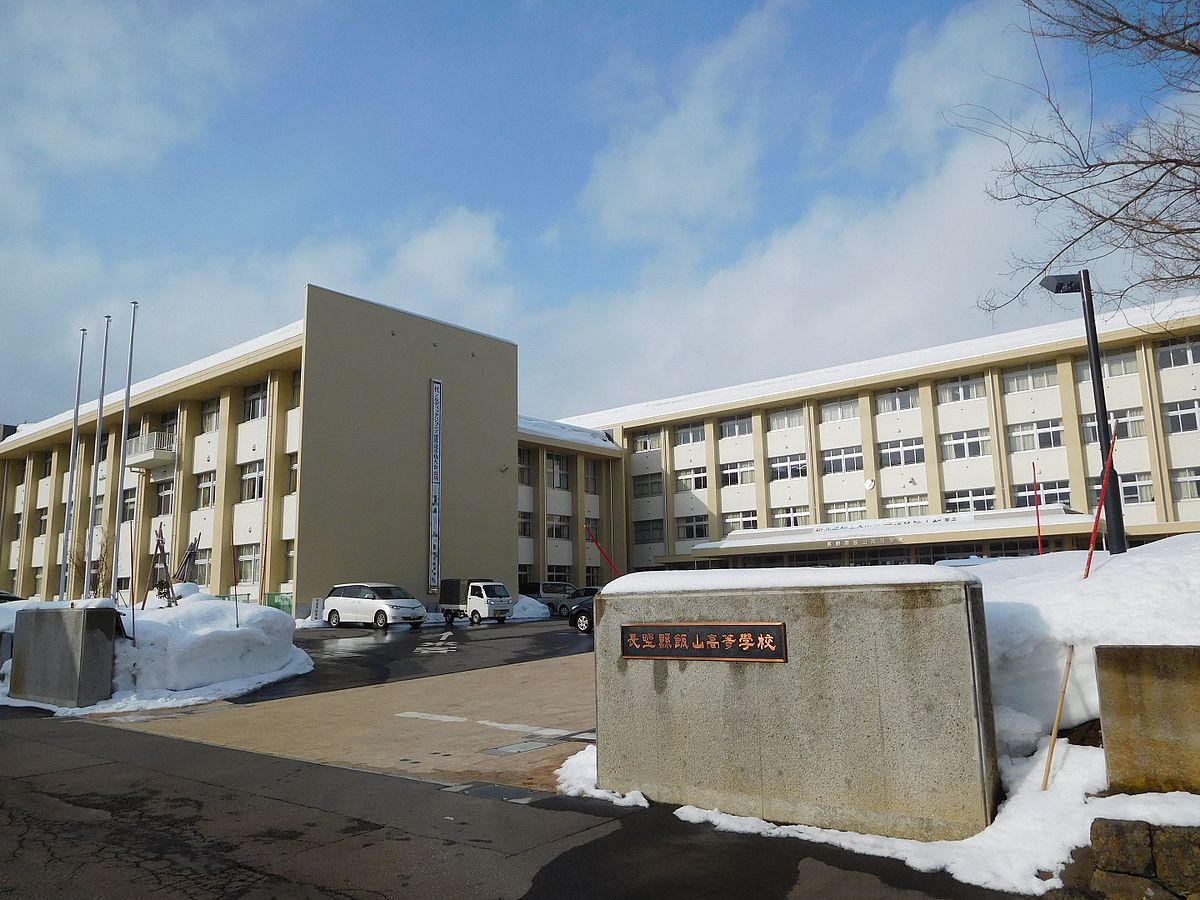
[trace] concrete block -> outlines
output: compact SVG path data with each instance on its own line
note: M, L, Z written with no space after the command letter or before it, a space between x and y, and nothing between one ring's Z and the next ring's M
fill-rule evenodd
M1150 825L1143 821L1099 818L1093 821L1090 833L1092 850L1096 867L1107 871L1147 877L1154 875L1154 863L1152 854Z
M1156 791L1185 791L1200 793L1200 730L1195 726L1200 719L1200 646L1098 646L1095 653L1104 748L1110 790L1125 792Z
M596 649L598 782L601 787L619 791L641 790L651 799L785 822L927 840L965 838L987 827L995 813L998 785L981 587L970 575L948 580L943 569L914 584L911 573L896 584L847 584L843 571L834 583L781 588L627 592L606 591L597 598ZM789 658L781 663L621 658L621 625L632 623L700 623L705 622L783 622Z
M1152 880L1147 878L1098 870L1092 875L1089 886L1093 894L1108 900L1176 900L1175 895Z
M111 697L117 612L113 609L24 609L16 612L13 660L10 693L12 697L67 707L86 707Z
M1189 896L1200 891L1200 828L1183 826L1156 826L1153 831L1153 852L1157 879L1175 893L1181 896Z
M0 633L0 667L12 657L13 636L11 632Z

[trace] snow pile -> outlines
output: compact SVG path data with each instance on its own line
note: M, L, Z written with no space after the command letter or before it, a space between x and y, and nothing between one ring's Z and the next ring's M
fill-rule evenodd
M518 595L518 600L513 610L512 619L517 620L533 620L550 618L551 614L549 607L539 600L523 595Z
M132 641L118 640L115 655L112 698L85 709L55 708L56 715L74 715L193 705L245 694L269 683L311 671L313 664L308 655L292 644L294 621L289 614L267 606L221 601L191 585L180 585L178 606L122 611L125 631L136 635L136 648ZM7 697L7 681L0 689L0 704L44 706ZM3 610L0 630L10 629L16 611ZM36 603L38 608L66 607L67 603ZM89 601L89 605L111 605L111 601ZM34 605L10 603L2 607Z
M1091 822L1098 817L1145 820L1154 824L1200 825L1200 795L1184 793L1096 796L1107 784L1103 750L1057 741L1049 790L1040 789L1068 644L1076 647L1062 724L1066 728L1099 716L1093 648L1099 644L1200 644L1200 533L1165 539L1113 557L1097 553L1089 579L1081 579L1087 552L1069 552L991 562L968 570L983 583L1000 770L1006 797L990 827L966 840L924 842L771 822L685 806L674 813L684 822L707 823L722 831L804 839L867 854L898 859L921 871L944 870L960 881L998 890L1040 895L1063 884L1058 877L1040 878L1038 872L1059 874L1075 848L1088 844ZM590 746L568 759L558 771L560 793L613 800L619 797L596 787L596 749ZM847 569L815 573L813 577L842 579L865 575L875 581L885 576L877 572ZM636 575L639 590L670 589L659 583L678 573L661 573L654 579ZM802 585L809 576L792 570L781 577ZM888 581L904 581L895 570L918 567L889 567ZM750 577L771 578L771 570L756 570ZM721 571L719 578L737 577Z
M558 792L567 796L582 797L605 800L619 806L630 806L649 807L649 802L639 790L625 795L596 788L597 775L596 750L595 745L589 745L567 759L560 768L555 770Z
M998 741L1016 752L1030 753L1037 738L1051 730L1069 644L1075 647L1062 724L1066 728L1100 716L1093 648L1099 644L1200 644L1200 533L1163 539L1116 556L1097 554L1088 580L1081 579L1087 552L1075 551L995 561L969 570L983 582L993 698L996 706Z

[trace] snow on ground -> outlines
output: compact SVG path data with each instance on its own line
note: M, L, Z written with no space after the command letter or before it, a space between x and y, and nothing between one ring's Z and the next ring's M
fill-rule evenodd
M1062 726L1069 727L1099 716L1093 649L1098 644L1200 644L1200 533L1161 540L1113 557L1097 553L1089 579L1081 579L1087 552L1070 552L996 561L967 570L983 582L1000 770L1007 797L991 826L967 840L923 842L771 822L685 806L675 812L682 821L710 824L719 830L775 837L793 837L901 860L919 871L944 870L960 881L999 890L1039 895L1063 884L1057 876L1043 880L1038 871L1059 874L1074 848L1088 844L1091 821L1098 817L1140 819L1156 824L1200 825L1200 796L1183 792L1092 797L1107 786L1103 750L1057 741L1049 790L1040 789L1068 644L1076 646ZM596 788L596 747L588 747L568 759L557 772L560 793L618 801L619 796ZM835 580L857 571L878 582L880 570L838 570ZM761 580L770 570L755 570L751 575ZM805 580L792 569L786 578Z
M176 585L180 604L170 608L156 598L147 603L161 608L122 609L125 631L136 636L136 642L118 640L115 654L112 698L87 708L63 708L9 698L7 678L0 687L0 704L36 706L54 710L56 715L68 716L194 705L245 694L264 685L312 670L312 660L291 642L295 623L288 614L263 605L227 602L201 592L193 585ZM32 601L0 604L0 631L11 631L17 608L65 608L66 602L46 603ZM75 605L112 606L111 600L77 601Z
M558 782L558 792L567 796L584 797L605 800L619 806L633 806L648 807L649 803L640 791L634 791L624 795L612 791L597 789L596 784L597 777L596 750L595 745L589 745L567 759L559 769L555 770Z

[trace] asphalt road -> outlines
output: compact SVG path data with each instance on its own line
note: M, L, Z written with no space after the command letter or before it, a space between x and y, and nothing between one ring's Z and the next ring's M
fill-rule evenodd
M622 809L600 802L490 789L485 785L453 787L227 749L0 706L0 897L113 898L440 898L730 898L996 898L1007 896L962 885L944 874L920 874L901 864L798 841L728 834L678 821L669 806L655 803L649 810Z
M295 643L311 655L316 666L312 673L271 685L233 702L252 703L284 697L295 696L556 657L594 651L593 636L575 632L562 617L527 622L485 623L475 626L461 622L448 629L441 623L414 631L403 625L383 630L361 627L302 629L295 631Z

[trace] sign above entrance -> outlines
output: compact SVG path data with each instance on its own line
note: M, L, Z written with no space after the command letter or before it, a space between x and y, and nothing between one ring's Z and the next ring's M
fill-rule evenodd
M628 659L661 659L787 663L786 630L782 622L704 622L699 623L636 623L621 626L621 655Z

